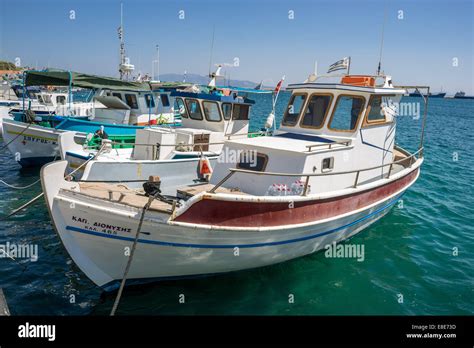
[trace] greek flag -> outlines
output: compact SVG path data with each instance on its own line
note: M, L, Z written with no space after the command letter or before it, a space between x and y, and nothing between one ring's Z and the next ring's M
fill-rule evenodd
M327 73L330 73L334 71L345 69L347 69L350 63L350 57L346 57L336 62L329 66Z

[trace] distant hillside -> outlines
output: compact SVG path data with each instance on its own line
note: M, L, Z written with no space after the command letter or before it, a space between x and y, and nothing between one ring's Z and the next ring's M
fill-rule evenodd
M16 71L17 70L21 70L13 64L14 63L4 61L0 61L0 70L12 70Z
M218 85L230 85L234 87L252 88L258 85L258 83L250 81L244 80L232 80L228 81L221 78L218 81ZM186 76L186 82L200 84L204 85L208 84L209 80L210 80L207 76L203 76L198 74L189 74L189 72ZM174 82L172 81L182 82L184 77L183 74L167 73L169 74L160 74L160 81Z

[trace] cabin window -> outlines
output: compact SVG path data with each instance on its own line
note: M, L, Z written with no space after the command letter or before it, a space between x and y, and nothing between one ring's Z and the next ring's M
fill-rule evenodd
M334 157L327 157L329 158L324 158L322 161L321 171L323 172L327 172L332 170L334 167Z
M203 120L202 111L201 113L201 108L198 101L194 99L186 99L186 104L188 111L189 116L191 119L198 120Z
M120 93L112 93L112 96L119 98L121 101L122 99L122 97Z
M337 131L352 131L356 128L360 114L364 106L365 98L358 96L340 95L337 100L334 109L329 126L330 129Z
M305 103L306 98L306 94L293 94L291 97L290 101L286 110L283 120L282 125L287 126L295 126L296 124L301 111Z
M136 95L132 94L125 94L125 97L126 103L130 108L134 109L138 109L138 103Z
M383 103L383 97L379 95L373 95L370 99L368 107L367 115L366 120L367 123L382 123L386 121L386 117L384 109L382 107Z
M204 113L207 120L213 122L217 122L221 121L221 117L218 104L216 102L212 102L204 101L203 103Z
M263 172L266 168L268 161L268 156L264 154L255 151L249 150L247 151L243 151L240 156L239 161L237 164L238 169L250 170L254 171Z
M301 127L316 128L321 128L323 125L332 99L332 95L312 95L306 107L304 115L300 124Z
M230 103L224 103L222 104L223 116L225 120L230 120L232 113L232 104Z
M167 94L161 94L160 96L163 107L169 107L170 105L170 103L169 98Z
M43 94L42 97L42 102L45 104L52 104L51 97L51 96L47 94Z
M64 96L57 96L56 98L56 102L58 105L62 105L66 104L66 97Z
M144 96L147 108L154 108L155 106L155 104L154 99L152 94L145 94Z
M178 111L181 116L181 117L188 118L188 114L183 100L180 98L176 98L175 101L174 107L175 111Z
M233 111L233 120L249 120L249 109L250 109L249 105L241 104L234 104Z

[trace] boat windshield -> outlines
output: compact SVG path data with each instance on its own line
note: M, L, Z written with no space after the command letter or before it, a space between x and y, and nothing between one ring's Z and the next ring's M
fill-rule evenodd
M356 127L359 116L363 108L365 100L363 97L357 96L341 95L337 99L329 126L330 129L338 131L353 131Z
M301 127L316 128L320 128L322 127L332 99L332 95L312 95L305 110L304 115L301 122Z
M292 95L284 116L282 124L286 126L292 126L296 125L298 117L299 116L306 99L306 94L295 94L293 95Z
M190 118L196 120L203 120L203 116L201 110L201 108L198 101L194 99L186 99L186 103Z

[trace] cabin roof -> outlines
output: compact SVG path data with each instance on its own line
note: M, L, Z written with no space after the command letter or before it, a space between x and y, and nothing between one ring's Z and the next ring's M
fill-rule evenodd
M25 78L25 86L44 86L48 85L55 86L64 86L79 87L93 89L105 89L127 91L151 91L150 85L146 83L127 81L120 80L115 78L105 77L55 69L49 69L41 71L27 71Z
M255 104L255 101L243 97L235 98L232 96L225 96L216 94L202 93L197 93L177 91L173 91L170 95L173 97L179 97L192 98L204 100L216 101L221 102L225 102L239 104Z
M228 142L231 143L251 146L257 148L264 148L272 150L281 150L301 153L302 152L308 152L308 146L318 144L327 144L334 143L334 141L324 136L310 135L294 133L288 133L283 133L273 136L236 139Z
M383 87L374 87L356 86L338 83L300 83L298 84L292 84L288 85L287 90L309 89L328 90L335 90L352 91L369 93L378 94L405 94L406 90L401 88Z

